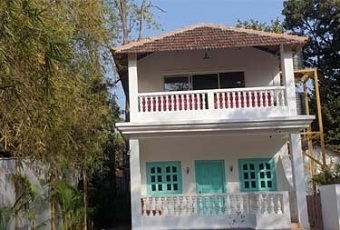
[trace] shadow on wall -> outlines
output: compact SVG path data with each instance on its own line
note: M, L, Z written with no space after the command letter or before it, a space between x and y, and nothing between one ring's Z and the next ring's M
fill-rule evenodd
M37 172L33 171L30 162L27 160L21 160L22 167L20 176L16 172L16 168L17 160L9 158L0 158L0 213L1 211L0 220L4 229L14 229L16 228L25 229L41 227L45 229L49 229L50 211L49 205L47 201L47 195L48 189L42 182L42 174ZM21 194L16 194L16 186L20 186Z

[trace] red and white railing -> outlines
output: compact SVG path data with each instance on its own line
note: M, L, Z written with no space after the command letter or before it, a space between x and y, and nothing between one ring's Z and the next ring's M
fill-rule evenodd
M186 91L168 92L146 93L140 93L138 96L138 100L139 106L138 111L142 113L159 112L193 111L201 111L212 110L229 109L256 108L260 108L281 107L286 105L285 98L285 87L279 86L274 87L264 87L242 88L227 89L207 90Z

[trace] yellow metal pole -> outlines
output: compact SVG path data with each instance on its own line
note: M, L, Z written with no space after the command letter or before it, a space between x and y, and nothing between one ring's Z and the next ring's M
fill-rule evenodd
M325 144L324 137L323 123L322 121L321 104L319 88L318 76L317 69L314 69L314 82L315 92L317 107L317 112L319 127L320 136L320 140L322 156L322 167L324 171L327 167L326 156Z
M313 161L311 161L311 178L313 178L316 174L316 163ZM313 152L313 157L315 157L314 150L314 148L312 144L312 139L309 146L309 150L312 154ZM312 187L315 194L317 190L316 183L313 179Z
M306 82L303 82L304 96L305 101L305 105L306 115L310 115L309 104L309 98L307 90ZM308 128L310 132L311 128L311 127L309 126Z
M313 135L311 131L312 131L311 125L309 125L309 127L307 129L307 134L308 150L308 154L315 159L315 155L313 147L313 139L312 137ZM307 89L306 81L303 81L303 87L304 93L305 105L306 115L310 115L309 98L308 91L307 93L308 87ZM312 160L310 158L310 174L312 179L315 175L316 169L316 163ZM316 191L316 184L314 180L312 183L312 188L315 193Z
M312 156L305 152L304 155L311 159L311 160L322 167L322 163L321 163L316 159Z

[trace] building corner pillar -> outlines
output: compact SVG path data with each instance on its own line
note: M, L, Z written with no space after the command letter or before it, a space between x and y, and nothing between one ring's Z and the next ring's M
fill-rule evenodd
M294 74L293 57L293 53L290 46L286 45L281 45L280 48L281 69L282 71L283 83L286 89L286 104L288 108L289 114L291 116L297 115L296 99L296 95L295 80Z
M297 204L298 219L301 229L310 229L310 225L309 225L307 205L305 182L305 178L304 163L302 153L300 132L290 133L290 149L292 165L294 187L296 196Z
M137 61L137 55L135 54L129 54L128 57L128 69L129 99L129 100L130 121L134 121L137 119L138 111L138 80Z
M131 201L131 224L132 229L137 230L142 229L142 225L141 202L141 184L140 161L140 152L139 139L130 139L129 141L130 153L130 179Z

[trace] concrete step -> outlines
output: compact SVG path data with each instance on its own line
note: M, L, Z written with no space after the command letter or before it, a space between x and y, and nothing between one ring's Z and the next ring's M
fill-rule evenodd
M291 229L294 230L300 230L300 226L299 223L293 222L291 224Z

